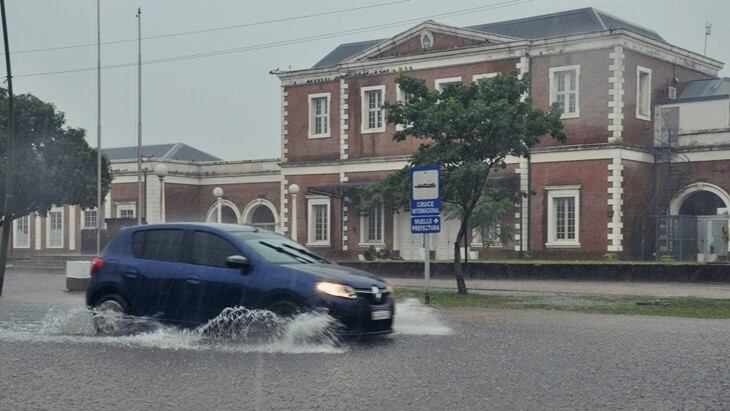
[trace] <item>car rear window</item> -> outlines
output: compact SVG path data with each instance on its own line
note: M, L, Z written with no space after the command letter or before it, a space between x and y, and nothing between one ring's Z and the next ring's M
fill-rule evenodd
M170 261L179 261L183 242L184 230L176 229L160 229L156 230L147 230L134 233L133 238L133 255L137 258L144 259Z
M225 267L227 258L234 255L240 255L241 253L235 246L225 239L213 234L205 232L193 232L193 243L191 251L191 262L194 264L219 267Z

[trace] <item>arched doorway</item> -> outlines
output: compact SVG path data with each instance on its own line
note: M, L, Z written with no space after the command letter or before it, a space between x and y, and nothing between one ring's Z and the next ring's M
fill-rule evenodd
M240 215L238 210L234 203L227 200L221 200L221 222L228 224L238 224L240 220ZM211 205L207 213L206 222L212 222L214 223L218 221L218 203L216 202Z
M242 219L244 223L265 230L275 232L277 229L278 223L276 210L273 204L266 200L262 199L256 199L247 205L244 210Z
M727 260L730 249L728 220L729 220L728 210L730 210L730 196L720 187L705 183L697 183L686 187L680 191L671 204L671 213L683 221L687 221L696 226L696 241L698 260L704 262L713 262L719 260Z

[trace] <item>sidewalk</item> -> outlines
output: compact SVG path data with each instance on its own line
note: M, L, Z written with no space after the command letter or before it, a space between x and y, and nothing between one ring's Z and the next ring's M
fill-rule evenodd
M513 293L557 293L597 295L617 295L663 297L693 297L717 299L730 299L730 284L724 283L692 283L616 282L545 280L471 280L467 279L466 283L468 290ZM424 279L386 278L385 279L391 284L397 287L424 287ZM446 280L442 279L431 280L431 288L457 289L455 279Z

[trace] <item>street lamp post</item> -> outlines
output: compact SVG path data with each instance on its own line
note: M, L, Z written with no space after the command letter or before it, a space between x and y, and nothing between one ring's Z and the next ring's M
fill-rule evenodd
M298 241L298 237L297 214L297 195L300 191L300 187L296 184L290 185L288 190L291 195L292 193L292 206L291 239L296 242Z
M222 205L223 189L220 187L215 187L213 190L213 194L216 199L217 217L217 223L221 224L222 220Z
M160 222L165 222L165 193L164 178L168 175L168 171L167 167L163 164L159 164L155 166L154 171L155 175L159 178L160 184Z

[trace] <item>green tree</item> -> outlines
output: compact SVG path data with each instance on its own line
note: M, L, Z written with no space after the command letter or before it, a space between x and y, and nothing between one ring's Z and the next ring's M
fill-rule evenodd
M15 95L14 101L15 111L15 166L13 188L13 200L11 209L5 210L0 202L0 224L10 224L15 219L33 212L46 214L53 205L72 204L88 207L95 207L97 200L97 151L89 146L85 139L85 130L65 126L65 114L57 110L53 104L45 102L30 94ZM0 157L5 165L7 161L7 114L8 94L6 89L0 89ZM108 191L112 179L109 161L102 155L102 196ZM6 169L3 165L0 169L0 199L5 197L5 189ZM6 261L0 261L3 267Z
M467 294L460 256L460 248L465 244L472 226L470 222L481 198L486 194L496 199L503 195L511 195L502 190L496 190L486 183L491 173L506 167L505 159L509 156L525 157L542 136L549 135L561 142L565 140L559 107L555 104L546 112L532 107L530 98L525 98L529 90L529 76L519 77L516 73L483 80L466 85L459 83L449 84L441 91L428 89L424 80L407 77L401 73L396 82L406 97L406 101L388 102L384 105L389 122L403 126L393 137L398 142L414 137L423 141L406 167L380 182L366 187L361 194L366 209L381 201L394 210L406 205L409 191L409 169L414 166L439 164L441 168L441 201L456 209L453 213L460 217L460 226L454 246L454 267L459 294Z

